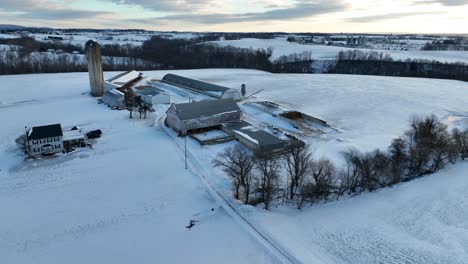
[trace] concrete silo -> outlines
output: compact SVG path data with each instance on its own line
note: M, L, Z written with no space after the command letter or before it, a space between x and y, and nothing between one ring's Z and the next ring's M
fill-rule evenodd
M102 64L101 53L101 48L98 42L93 40L89 40L86 44L85 49L86 47L86 55L88 66L89 75L91 91L91 95L95 97L100 97L104 95L103 76Z

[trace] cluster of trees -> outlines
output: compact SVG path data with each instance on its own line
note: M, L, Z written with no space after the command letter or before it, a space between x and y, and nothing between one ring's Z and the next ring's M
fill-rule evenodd
M364 52L357 49L352 51L340 51L337 57L335 64L331 65L327 72L329 73L344 74L374 75L389 76L412 77L447 79L452 79L457 80L468 81L468 64L462 63L443 63L435 61L421 60L412 60L408 59L404 61L397 61L392 59L389 55L378 52Z
M124 103L125 107L129 112L129 117L133 119L133 115L135 112L139 113L139 118L143 118L146 119L147 117L147 113L153 111L152 106L152 105L148 103L143 101L140 96L137 96L132 89L128 89L125 93L124 99Z
M129 44L107 44L102 46L103 64L104 70L129 70L137 68L141 70L176 69L219 68L248 68L280 73L313 73L311 65L312 60L310 51L281 57L274 61L270 61L272 54L272 49L249 49L233 47L221 47L207 43L207 41L216 40L221 36L230 36L231 34L218 35L214 34L190 39L171 39L155 36L144 42L141 47L136 47ZM84 55L76 56L70 55L74 50L84 54L83 47L62 43L41 42L29 37L23 37L15 39L0 39L0 44L15 45L18 49L4 52L2 61L0 63L0 74L48 73L59 72L76 72L87 71L87 64ZM50 49L62 50L64 54L49 57L43 56L38 60L33 58L30 54L44 52ZM272 38L274 34L264 33L256 33L251 37L266 38ZM236 34L231 37L245 37L245 34Z
M59 54L43 54L37 53L25 54L20 51L8 51L0 53L0 75L9 74L47 73L80 72L85 72L88 70L87 66L87 62L84 55L78 55L65 53ZM139 59L128 57L102 57L103 68L106 72L110 70L117 71L125 71L137 68L141 70L149 70L158 68L158 65Z
M449 163L454 163L458 160L468 158L468 131L462 131L455 129L450 133L445 125L440 122L435 115L423 117L413 117L410 121L410 127L401 137L394 139L387 151L377 150L370 152L362 152L353 148L342 153L347 165L340 169L327 159L314 159L307 147L298 146L289 153L280 157L267 157L257 158L246 149L239 145L234 146L226 149L213 160L214 165L221 168L232 179L235 198L251 205L263 204L265 209L270 209L274 201L294 203L299 210L308 202L313 203L317 201L338 198L343 195L349 195L372 191L436 172L441 169Z
M168 39L156 36L149 40L144 42L141 48L140 58L161 64L163 68L170 69L217 68L246 68L255 69L273 72L302 73L312 73L312 68L311 66L312 60L310 51L281 57L275 61L271 61L272 49L248 49L229 46L225 47L216 46L205 43L206 37L188 39Z
M305 51L301 53L295 53L288 55L284 55L273 61L271 72L280 73L313 73L315 72L312 66L313 61L312 56L312 52L308 51Z
M442 40L436 40L432 42L426 43L422 50L451 50L468 51L468 41L466 38L460 37L458 38Z
M14 45L0 53L0 75L9 74L46 73L79 72L84 72L88 70L85 55L81 54L70 54L74 51L84 52L81 47L68 44L41 42L29 37L24 37L15 39L0 39L0 44ZM135 49L129 45L104 45L102 50L103 54L108 54L108 56L103 56L102 60L103 64L103 69L107 71L124 71L136 69L145 70L150 70L159 69L161 65L137 58ZM41 53L51 49L64 51L61 54Z
M9 45L20 46L24 53L39 52L45 52L49 50L49 49L60 50L67 53L71 53L75 51L82 53L84 52L83 47L67 43L46 42L42 42L38 41L31 37L26 37L24 36L20 38L4 39L0 38L0 44Z
M148 60L162 64L165 68L172 69L205 68L214 68L218 67L229 68L248 68L268 70L271 66L270 58L271 54L271 50L261 50L243 49L231 47L220 47L209 44L205 44L199 39L168 39L156 36L144 42L141 48L140 58Z

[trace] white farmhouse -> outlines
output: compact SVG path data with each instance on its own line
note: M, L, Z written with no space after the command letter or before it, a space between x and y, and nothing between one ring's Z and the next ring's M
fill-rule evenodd
M60 124L54 124L52 125L40 126L31 128L27 134L27 149L29 156L33 157L41 155L52 155L63 151L63 142L62 140L63 136L62 129Z

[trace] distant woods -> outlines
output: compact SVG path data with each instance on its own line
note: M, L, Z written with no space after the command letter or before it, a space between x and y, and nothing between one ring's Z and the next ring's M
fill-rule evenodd
M340 51L337 56L336 63L330 66L327 73L342 74L373 75L387 76L410 77L448 79L468 81L468 64L464 63L443 63L435 61L423 60L412 60L408 59L404 61L393 60L390 56L379 52L364 52L357 49L352 51Z
M133 69L144 70L185 69L214 68L240 68L255 69L280 73L312 73L312 64L311 52L283 56L277 60L271 62L272 49L265 50L245 49L233 47L219 47L205 42L216 39L208 37L203 37L188 39L169 39L156 36L145 42L140 47L129 45L110 44L102 45L103 65L104 70L129 70ZM0 44L13 45L10 49L1 53L0 74L46 73L61 72L78 72L87 71L86 59L82 47L60 42L40 42L28 37L24 37L16 39L0 39ZM271 36L267 34L264 38ZM233 34L232 38L237 37Z
M267 39L273 38L275 34L265 33L239 34L235 33L221 34L214 33L189 39L171 39L158 36L154 36L149 40L143 42L142 46L135 46L128 44L102 44L103 68L107 71L130 70L134 69L145 70L195 69L208 68L239 68L254 69L277 73L314 73L313 62L313 54L309 52L295 53L272 60L272 49L249 49L230 46L218 46L209 42L222 38L227 39L237 39L247 37ZM87 71L87 66L83 48L66 42L41 42L29 37L23 37L15 39L0 39L0 44L6 45L0 53L0 74L46 73L61 72L80 72ZM444 63L426 60L412 60L408 59L404 61L395 60L386 54L374 51L365 52L360 50L338 52L335 63L331 63L323 73L392 76L448 79L468 81L468 63ZM441 50L450 49L454 46L463 47L457 40L429 42L423 49L430 50Z

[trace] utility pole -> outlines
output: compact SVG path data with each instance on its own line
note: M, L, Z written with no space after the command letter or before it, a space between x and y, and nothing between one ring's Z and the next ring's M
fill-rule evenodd
M187 171L187 135L183 138L185 138L185 168Z

